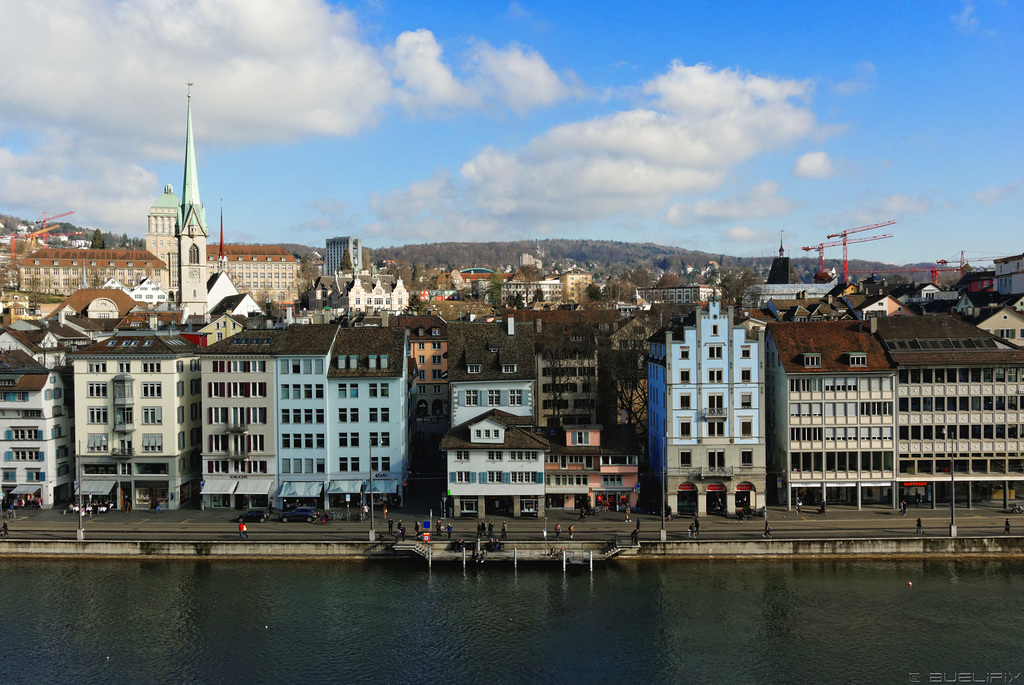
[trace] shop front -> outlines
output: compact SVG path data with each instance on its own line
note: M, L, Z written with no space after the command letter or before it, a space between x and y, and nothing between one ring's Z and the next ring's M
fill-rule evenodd
M327 491L329 508L334 509L338 509L345 508L350 510L354 507L358 510L362 505L362 499L364 483L363 479L343 479L341 480L333 480L329 482Z
M749 510L752 511L756 508L754 500L755 500L754 494L756 491L752 483L746 482L741 482L736 485L735 502L736 509L746 512Z
M23 484L17 486L7 493L7 498L9 503L13 503L15 507L26 509L40 508L42 506L41 493L41 486L36 484Z
M134 507L155 509L159 506L162 510L167 508L169 499L169 489L167 481L149 480L134 481L133 488L134 495L133 500Z
M216 478L208 477L202 483L200 493L203 499L203 503L204 507L215 508L231 508L232 504L232 495L238 485L237 481L227 478Z
M624 512L635 504L634 490L626 488L619 489L605 489L594 491L594 504L597 508L612 511Z
M705 489L705 512L708 514L714 514L727 515L728 511L728 507L726 493L726 486L722 483L708 483Z
M376 474L372 480L372 487L370 479L363 481L363 493L367 495L372 494L374 505L387 505L391 507L398 507L402 506L402 496L400 486L400 481L386 473Z
M678 485L676 510L680 516L695 515L698 511L698 489L696 484L686 482Z
M258 508L267 508L270 503L270 493L273 489L273 480L269 478L253 478L246 476L236 477L237 486L234 492L235 502L235 508L239 509Z
M286 511L300 506L311 507L319 509L322 505L323 481L286 481L281 484L277 496L281 508Z

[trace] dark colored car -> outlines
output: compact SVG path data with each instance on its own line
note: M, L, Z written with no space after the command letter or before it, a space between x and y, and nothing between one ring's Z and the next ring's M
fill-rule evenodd
M236 521L240 523L243 522L249 522L254 521L262 523L266 521L267 515L266 511L262 509L251 509L245 512L244 512L237 517Z
M317 517L317 510L311 507L298 507L287 512L282 513L280 517L280 522L297 521L303 520L307 522L313 522Z

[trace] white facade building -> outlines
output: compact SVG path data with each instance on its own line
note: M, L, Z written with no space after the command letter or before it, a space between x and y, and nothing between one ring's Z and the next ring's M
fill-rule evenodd
M0 434L3 444L2 488L5 505L52 507L70 499L74 475L68 414L65 404L64 384L57 373L49 370L26 353L16 350L0 353Z
M766 503L765 429L764 422L763 330L749 335L742 323L735 323L731 307L724 315L714 299L707 310L699 309L684 320L658 331L649 341L648 373L649 423L649 451L652 474L665 475L669 506L683 513L728 511L731 515L737 507L762 508Z
M452 425L457 426L492 409L499 409L513 415L535 419L534 409L535 363L534 326L528 323L517 324L510 318L504 323L452 323L448 325L448 372L451 394Z

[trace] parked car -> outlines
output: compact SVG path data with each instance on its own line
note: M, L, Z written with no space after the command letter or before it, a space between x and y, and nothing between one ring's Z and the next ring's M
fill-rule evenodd
M317 517L317 510L311 507L298 507L287 512L282 513L280 517L280 522L296 521L303 520L307 522L313 522Z
M262 523L266 521L267 515L266 511L262 509L251 509L245 512L244 512L237 517L236 521L240 523L254 521Z

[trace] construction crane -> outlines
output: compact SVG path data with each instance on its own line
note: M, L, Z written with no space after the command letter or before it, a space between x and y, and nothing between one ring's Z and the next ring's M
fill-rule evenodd
M808 246L801 248L805 251L818 251L819 261L819 273L824 272L824 248L843 245L843 283L848 282L848 277L849 273L847 255L847 245L884 239L894 237L890 234L881 234L873 236L853 239L848 239L844 236L842 240L821 243L815 246Z
M48 232L56 228L59 224L48 225L49 221L74 214L76 210L72 210L67 212L53 216L47 217L44 210L42 220L33 222L37 225L40 225L40 229L25 235L23 239L35 240L35 238ZM15 236L12 235L10 243L11 247L11 256L12 264L15 257Z
M953 271L962 272L963 268L955 266L942 267L936 266L924 266L920 267L906 267L887 269L887 268L859 271L853 271L852 273L889 274L910 273L919 273L926 272L931 274L931 283L936 285L939 272ZM942 259L937 263L945 263Z
M858 240L848 241L847 239L850 234L858 233L870 230L874 230L895 224L895 220L890 220L885 222L845 230L839 233L827 235L827 238L841 238L843 250L843 283L848 282L848 271L847 266L848 262L847 255L847 246L849 242L859 242Z

